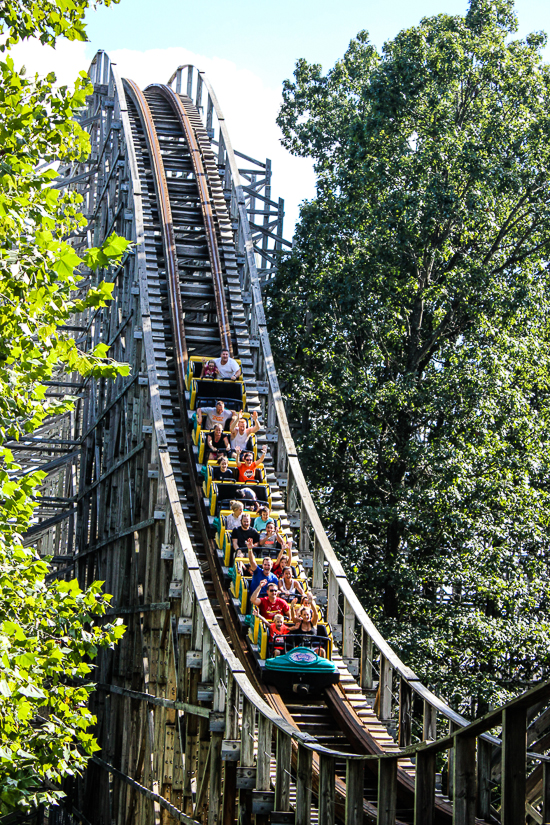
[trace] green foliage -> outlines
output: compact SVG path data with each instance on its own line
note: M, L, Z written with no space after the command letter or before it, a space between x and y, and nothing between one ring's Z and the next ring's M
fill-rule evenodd
M81 196L55 187L56 173L45 167L54 160L68 163L89 155L89 138L74 119L92 88L82 72L73 90L55 87L55 75L31 78L15 70L8 47L29 35L53 45L58 36L84 40L83 20L88 0L58 0L54 2L0 2L0 32L3 36L0 69L0 444L32 431L48 417L71 408L72 399L47 399L45 383L59 367L97 378L128 374L129 368L108 358L108 349L103 344L92 353L83 352L62 328L74 313L103 306L111 299L113 270L125 252L128 241L113 235L98 249L89 249L81 259L66 240L87 225L79 211ZM0 451L0 814L54 801L62 795L59 781L83 768L89 755L97 748L90 728L95 721L87 707L87 698L93 687L88 678L97 646L114 645L125 629L119 621L109 625L103 617L110 598L101 593L101 581L82 592L75 581L46 585L47 566L32 549L23 547L22 539L36 506L35 496L44 474L21 475L9 450ZM92 277L94 285L83 300L75 297L81 280Z
M286 82L279 121L289 150L313 158L318 176L317 198L303 207L293 251L283 264L268 299L279 367L288 380L295 418L301 421L300 450L329 531L369 609L400 653L429 683L456 703L471 695L480 703L501 699L548 672L550 631L548 550L550 450L549 423L550 339L550 203L547 196L550 166L550 72L539 56L546 37L537 33L522 41L511 39L516 26L511 0L472 0L465 17L440 15L402 32L378 55L363 31L326 77L318 66L298 62L294 82Z
M96 582L85 592L81 591L76 580L45 585L46 563L36 557L32 549L23 547L19 531L25 530L35 505L30 497L44 474L40 473L15 481L10 471L15 468L8 455L3 458L0 474L0 607L0 814L19 808L35 807L41 803L54 803L63 795L59 787L60 779L84 768L88 757L99 747L89 729L95 721L86 704L93 685L85 679L91 671L89 661L95 657L98 646L113 646L124 630L121 620L94 626L95 618L104 615L109 599L101 593L101 582Z

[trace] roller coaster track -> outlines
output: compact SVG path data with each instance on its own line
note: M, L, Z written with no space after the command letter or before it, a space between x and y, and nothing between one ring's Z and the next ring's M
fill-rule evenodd
M89 72L95 88L80 122L91 132L91 154L87 161L61 171L57 184L81 191L87 228L72 240L76 248L101 241L114 230L134 242L119 266L97 276L84 272L82 291L98 276L114 282L111 305L75 318L70 331L85 349L107 342L114 358L131 363L132 373L113 382L87 381L60 374L48 392L80 392L74 412L44 428L24 449L28 468L40 465L47 470L42 507L27 539L53 557L50 578L76 575L82 587L99 578L113 597L111 615L122 616L129 630L116 650L99 653L93 702L101 751L91 762L85 776L68 783L66 807L50 813L50 823L232 823L285 824L432 823L546 822L550 813L550 773L544 753L549 684L545 684L472 724L429 691L392 650L366 614L349 583L318 516L296 454L273 361L262 301L261 282L271 276L277 252L283 244L280 204L271 200L268 167L233 151L221 109L206 77L191 66L180 67L166 85L155 84L142 91L130 80L121 81L105 53L98 52ZM271 447L267 468L273 506L285 530L295 531L302 569L311 571L310 583L332 629L340 681L318 697L287 698L265 685L212 536L189 426L190 409L185 377L190 355L216 356L224 347L242 361L248 411L257 410L263 423L257 440ZM437 781L436 765L444 764L445 781ZM248 169L239 171L237 156L246 160Z

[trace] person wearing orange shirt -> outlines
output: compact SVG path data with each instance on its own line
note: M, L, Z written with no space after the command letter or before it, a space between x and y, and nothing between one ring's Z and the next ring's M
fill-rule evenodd
M267 446L263 445L261 457L255 462L254 462L252 453L247 451L243 453L243 461L241 461L241 452L240 448L236 448L236 464L239 474L239 481L242 483L247 483L255 481L255 470L263 464L267 451Z

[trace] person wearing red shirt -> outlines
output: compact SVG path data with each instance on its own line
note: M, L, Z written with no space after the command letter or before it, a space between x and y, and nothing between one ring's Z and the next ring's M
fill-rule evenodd
M259 593L262 588L268 584L266 579L263 579L251 595L251 603L259 607L260 615L271 624L274 620L275 616L278 612L288 617L289 613L289 605L285 600L277 597L278 587L272 583L267 586L267 596L259 598Z
M237 446L236 453L236 464L239 474L239 482L244 483L255 482L255 470L262 465L267 451L267 446L263 445L261 457L255 463L253 460L253 454L247 451L243 453L243 461L240 460L241 450Z

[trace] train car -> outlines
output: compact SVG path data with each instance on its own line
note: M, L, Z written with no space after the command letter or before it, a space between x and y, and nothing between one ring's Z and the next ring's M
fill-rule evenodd
M291 692L304 695L319 692L330 685L338 683L340 677L336 664L329 659L320 656L310 647L299 646L282 655L266 660L263 670L263 681L267 684L273 685L282 693Z

